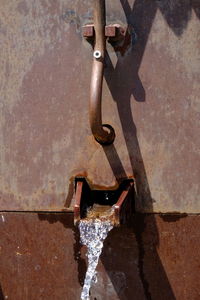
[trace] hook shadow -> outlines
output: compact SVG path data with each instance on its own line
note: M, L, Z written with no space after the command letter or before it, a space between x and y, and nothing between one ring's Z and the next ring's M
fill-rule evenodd
M1 285L0 286L0 300L4 300L5 299L3 293Z
M127 0L120 0L128 23L131 24L136 32L138 39L132 50L123 57L116 52L118 59L115 69L107 52L106 55L106 61L105 78L113 99L116 103L125 141L135 180L136 188L136 205L140 208L145 208L149 211L153 211L153 201L150 190L143 160L137 135L137 130L132 116L131 107L131 97L133 96L136 101L141 102L146 101L145 90L139 77L138 73L152 26L154 19L159 8L168 25L178 37L183 34L191 17L191 10L194 9L198 17L199 15L199 5L195 2L175 0L176 1L158 1L136 0L132 9ZM157 248L159 245L159 236L154 214L150 215L151 223L151 231L154 237L153 251L147 252L147 248L145 242L149 229L145 214L136 214L133 219L132 228L137 242L138 254L138 261L137 263L139 275L143 288L145 299L176 299L171 287L164 268L157 252ZM125 171L115 148L114 145L103 147L106 156L117 181L122 175L125 176ZM114 273L112 273L111 280L118 294L120 300L129 299L133 287L131 284L125 289L123 295L118 289L115 278ZM109 258L105 248L101 259L106 269ZM120 266L122 272L126 273L128 267L126 263ZM157 288L156 297L154 295L155 279L157 280ZM116 270L114 266L113 272L119 270L116 261ZM121 254L115 259L121 261ZM154 270L150 267L153 262ZM116 251L116 247L109 252ZM112 231L109 238L112 239ZM128 274L134 278L134 274Z

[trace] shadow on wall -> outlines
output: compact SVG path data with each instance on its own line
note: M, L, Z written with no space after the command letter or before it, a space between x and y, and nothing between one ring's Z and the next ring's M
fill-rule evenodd
M5 299L3 293L1 285L0 286L0 300L4 300Z
M173 31L177 36L181 36L184 31L187 28L188 22L191 18L191 16L192 8L195 12L197 17L200 18L200 8L199 1L197 0L156 0L157 6L160 10L166 21L168 25Z
M151 29L158 8L164 17L168 25L177 36L181 36L186 28L191 17L191 13L193 8L198 18L200 15L200 5L199 1L179 0L160 0L155 1L141 0L136 0L132 9L127 0L120 0L128 23L132 25L137 35L137 43L133 46L132 51L123 57L117 52L118 62L114 68L107 52L106 61L105 77L113 99L117 105L120 120L128 152L136 182L137 197L136 198L136 205L140 208L144 207L153 212L153 202L143 161L137 136L137 130L133 120L130 100L132 95L137 102L145 102L145 90L139 77L138 73ZM159 237L155 219L153 215L151 217L151 229L154 235L153 251L149 251L153 255L148 260L144 261L145 256L144 239L143 235L146 227L145 219L145 215L136 215L135 219L132 226L137 242L138 252L138 269L145 296L145 299L168 299L173 300L175 298L163 266L156 249L159 245ZM103 148L117 181L121 177L126 177L126 173L120 160L114 145L110 145ZM125 294L120 296L115 280L111 276L110 278L117 291L120 300L130 299L130 290L127 289ZM151 294L151 286L154 280L157 280L157 291L155 295ZM150 270L153 261L155 268L147 280L147 274L146 270ZM130 257L126 258L130 263ZM107 269L107 263L103 266Z

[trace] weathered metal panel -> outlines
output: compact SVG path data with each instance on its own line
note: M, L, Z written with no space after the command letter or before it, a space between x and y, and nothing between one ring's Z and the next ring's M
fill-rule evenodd
M98 283L91 288L91 299L106 300L132 300L136 299L144 300L148 299L163 300L195 300L199 299L199 270L200 254L199 245L200 233L197 229L200 225L200 216L169 215L165 216L153 215L136 215L129 227L116 228L111 231L106 241L98 268ZM61 213L39 214L35 213L0 213L0 266L1 300L56 300L79 300L86 269L85 248L79 244L79 234L73 223L73 215Z
M75 175L85 174L94 185L112 187L117 184L118 178L135 175L138 195L137 204L137 211L188 212L200 212L199 189L200 168L199 149L200 145L199 130L200 103L199 98L200 61L199 44L200 31L199 18L199 1L149 1L145 0L115 1L107 1L107 24L114 23L124 24L131 23L134 27L137 39L132 48L122 56L109 46L106 67L103 95L103 121L112 125L117 133L114 145L103 147L94 141L89 128L88 108L92 53L91 47L82 37L81 26L92 21L92 1L56 0L57 1L27 0L1 1L0 20L1 59L0 78L1 83L0 154L0 176L1 210L63 210L72 196L72 187L69 180Z

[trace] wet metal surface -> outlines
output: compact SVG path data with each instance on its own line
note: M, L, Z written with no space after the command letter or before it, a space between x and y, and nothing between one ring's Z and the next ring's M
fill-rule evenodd
M116 186L119 179L134 175L136 179L137 193L137 210L149 212L200 212L199 189L200 168L199 150L200 146L199 123L199 81L200 77L199 48L200 29L199 20L199 1L149 1L145 0L115 1L106 1L107 9L107 24L131 24L135 32L131 50L116 52L108 42L108 54L106 58L105 78L103 93L102 121L112 125L116 133L114 145L103 147L94 140L90 130L88 101L91 70L92 47L82 35L82 26L93 22L92 0L58 0L54 1L32 0L17 0L15 1L1 1L0 20L1 47L0 68L1 95L0 110L0 210L63 210L71 202L73 177L78 175L87 176L90 182L103 188Z
M199 268L200 256L199 243L200 235L199 231L200 221L200 216L172 215L138 215L134 216L132 223L127 227L121 227L113 229L106 240L98 268L98 282L92 289L92 300L144 300L148 299L157 300L195 300L199 299ZM79 236L78 229L74 227L72 214L60 213L0 213L0 281L1 287L0 300L41 300L79 300L86 269L85 248L79 244Z

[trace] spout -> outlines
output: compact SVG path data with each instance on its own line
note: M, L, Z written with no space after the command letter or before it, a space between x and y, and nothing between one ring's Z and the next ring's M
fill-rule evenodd
M94 22L95 38L93 58L93 62L91 78L90 99L89 116L90 114L90 124L91 130L97 142L103 145L107 145L113 143L115 136L115 132L112 126L108 124L102 124L102 114L101 109L103 77L104 71L105 49L106 45L105 28L105 0L94 0Z
M133 211L134 196L133 191L134 183L133 179L127 179L123 180L117 189L101 190L96 190L91 188L87 181L85 177L75 177L74 212L74 224L77 225L81 219L95 219L93 218L102 219L106 219L110 220L113 226L118 226L122 223L126 223L132 215Z

